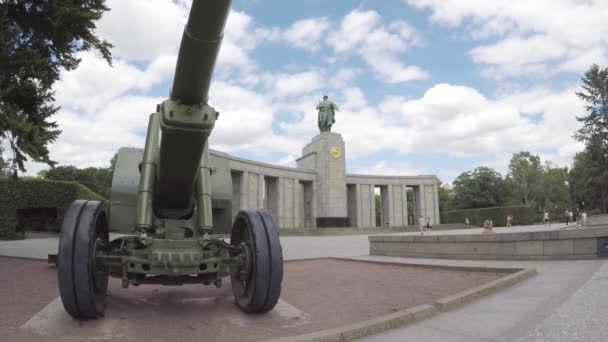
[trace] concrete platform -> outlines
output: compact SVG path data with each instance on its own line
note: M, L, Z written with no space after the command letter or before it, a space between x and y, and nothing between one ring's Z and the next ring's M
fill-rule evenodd
M542 260L565 259L589 259L608 256L608 226L581 227L560 225L546 226L531 226L512 228L495 228L495 233L483 233L482 229L457 230L437 232L427 232L423 235L413 233L369 236L370 248L370 255L401 257L439 258L456 259L487 259Z
M423 319L444 311L450 310L478 297L531 275L511 268L496 268L467 270L462 267L415 267L398 263L372 262L343 259L311 259L286 262L281 299L275 309L264 315L248 315L241 312L234 306L229 282L220 289L194 285L177 287L148 285L123 289L118 279L111 279L105 317L95 320L75 320L66 313L57 292L55 270L41 261L0 257L0 279L4 285L0 293L0 307L11 309L4 312L0 327L4 334L3 341L87 341L95 339L118 341L191 341L201 337L206 341L259 341L279 337L324 332L330 341L343 340L342 334L351 333L350 339ZM51 300L49 304L39 307L46 300ZM390 326L377 324L390 322Z

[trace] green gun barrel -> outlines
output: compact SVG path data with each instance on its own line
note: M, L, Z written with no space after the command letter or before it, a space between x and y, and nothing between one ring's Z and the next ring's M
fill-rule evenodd
M212 75L214 67L223 36L223 32L231 1L221 0L194 0L186 27L184 31L178 57L175 75L170 96L172 100L179 101L183 104L190 105L206 103Z
M201 181L210 171L208 165L202 165L208 137L212 131L218 113L207 104L208 94L214 67L223 36L224 29L230 6L230 0L194 0L191 9L188 21L184 31L178 56L174 79L169 99L163 102L159 109L161 134L158 152L157 180L154 198L154 210L157 216L176 219L189 217L194 209L194 191L197 180ZM210 198L209 189L199 189L196 197ZM212 210L208 207L205 211Z

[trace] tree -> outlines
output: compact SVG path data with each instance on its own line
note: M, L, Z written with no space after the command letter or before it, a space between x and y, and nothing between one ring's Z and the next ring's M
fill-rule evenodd
M88 187L94 191L95 185L95 181L93 177L89 174L81 170L74 166L70 165L71 166L59 166L49 169L46 174L45 178L53 180L70 181L76 181Z
M585 73L582 79L582 91L575 93L585 104L586 114L576 119L584 124L576 133L575 138L585 143L585 150L582 154L578 153L573 169L577 175L574 185L580 184L578 199L587 198L592 199L594 205L601 208L606 214L608 205L608 68L601 69L597 64L593 64ZM584 174L585 179L579 178ZM581 188L586 192L580 192Z
M447 184L443 184L439 181L438 188L438 192L439 208L440 212L443 212L453 210L453 197L454 195L452 187Z
M454 203L456 209L467 209L491 207L503 205L508 197L508 189L501 175L493 169L486 167L479 167L472 171L464 172L455 179L453 183Z
M608 184L608 171L606 167L608 159L599 139L594 139L587 144L584 151L577 153L574 159L573 165L569 175L569 181L573 200L579 205L587 209L594 208L601 209L603 213L608 213L608 193L606 184Z
M99 51L105 60L111 65L110 44L94 35L95 23L107 9L104 0L56 0L52 1L32 0L5 0L0 2L0 140L7 140L13 155L12 162L15 169L25 172L24 163L28 155L32 160L52 165L56 164L50 158L47 145L55 141L60 133L57 124L49 119L60 109L53 104L54 100L52 86L59 78L61 70L74 70L81 60L76 57L76 53L93 49Z
M536 197L540 186L541 186L540 181L543 171L540 159L541 158L526 151L522 151L513 155L509 164L509 173L507 177L507 180L513 190L513 195L526 206L534 206Z
M568 175L568 170L565 168L554 167L550 162L547 162L542 173L536 201L539 209L546 210L558 214L571 207L572 202L569 190Z
M0 176L10 176L11 174L11 172L10 161L6 160L4 160L3 155L3 149L1 145L0 148Z
M110 166L98 168L94 167L89 167L84 169L80 169L74 166L58 166L47 170L43 170L38 173L38 176L47 179L69 181L76 181L84 185L105 198L109 198L111 194L111 188L113 173L113 169L115 165L117 154L115 154L110 161Z
M579 98L585 102L585 107L586 115L577 118L578 121L584 124L577 132L575 136L577 140L585 142L589 145L594 139L596 143L601 142L602 147L605 147L608 141L608 68L600 69L597 64L593 64L585 73L582 79L583 85L582 84L583 91L575 93Z

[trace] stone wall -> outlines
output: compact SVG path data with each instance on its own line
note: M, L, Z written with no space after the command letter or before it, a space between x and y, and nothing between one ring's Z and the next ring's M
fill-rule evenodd
M534 260L553 259L584 259L608 256L608 226L590 228L580 228L552 231L482 234L452 235L434 235L420 236L414 235L388 236L377 235L369 237L371 255L403 257L466 259L530 259Z

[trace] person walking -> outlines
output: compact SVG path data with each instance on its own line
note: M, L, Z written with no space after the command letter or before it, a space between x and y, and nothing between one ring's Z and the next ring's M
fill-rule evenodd
M569 211L567 208L564 212L564 217L566 225L569 225Z
M545 210L543 217L543 221L545 226L550 226L549 215L550 214L546 211Z
M420 215L418 221L419 228L420 232L420 235L424 235L424 219L422 215Z
M430 231L432 226L430 217L427 217L426 228L429 232Z
M573 225L574 223L573 211L572 210L568 210L569 220Z
M512 213L508 213L507 217L507 221L506 226L507 228L511 227L511 223L513 218L513 214Z
M467 227L468 229L470 226L470 222L468 217L466 217L465 220L465 224Z
M582 226L584 227L586 226L587 218L587 214L585 210L583 209L582 213L581 214Z

